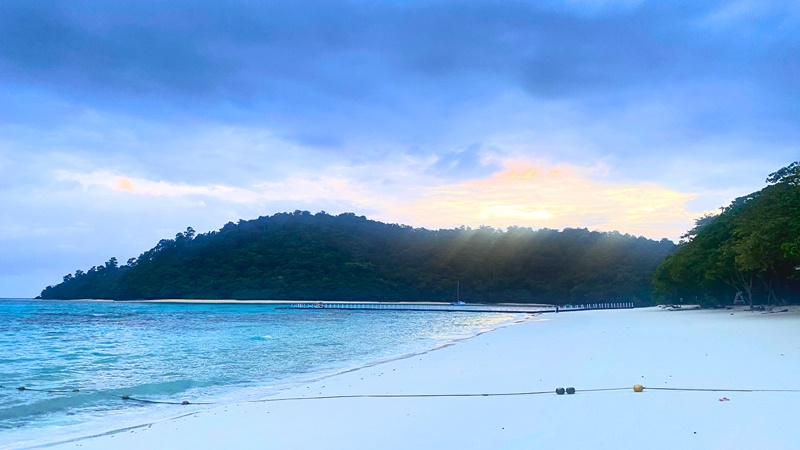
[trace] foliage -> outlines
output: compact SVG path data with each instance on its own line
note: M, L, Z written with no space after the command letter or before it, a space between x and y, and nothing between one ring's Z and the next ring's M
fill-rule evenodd
M665 259L655 272L653 282L659 298L665 302L709 302L711 298L719 300L718 304L732 303L738 292L751 306L753 302L772 303L800 302L800 287L794 271L800 263L800 163L794 163L768 176L767 181L770 185L759 191L736 199L717 216L703 216L696 222L696 226L686 234L677 251Z
M337 216L298 211L227 224L219 231L196 235L191 228L172 239L166 239L123 266L108 264L66 277L62 283L44 289L41 298L99 298L122 299L187 298L375 300L388 301L454 301L457 281L461 284L461 296L468 301L578 303L613 301L632 301L638 304L650 304L650 280L657 265L676 247L670 240L655 241L614 232L604 233L578 229L555 230L512 227L502 232L489 227L430 230L377 222L348 213Z

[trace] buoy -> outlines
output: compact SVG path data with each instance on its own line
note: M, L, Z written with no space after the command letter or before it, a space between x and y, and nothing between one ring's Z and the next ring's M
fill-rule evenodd
M566 389L566 393L571 395L575 393L576 391L574 387L567 387Z
M556 391L555 391L557 395L563 395L565 393L565 389L561 387L557 388Z
M185 400L180 404L185 405L189 405L190 403L190 402Z
M644 388L643 386L639 384L635 384L633 387L634 392L641 392L645 389Z
M79 389L73 389L72 392L79 392Z
M17 389L21 391L24 391L26 388L23 386L19 386Z
M120 397L124 400L128 400L130 397L127 395L123 395Z

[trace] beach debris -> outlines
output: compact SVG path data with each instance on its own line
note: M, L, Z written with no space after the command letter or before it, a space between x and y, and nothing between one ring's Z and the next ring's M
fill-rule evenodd
M774 310L771 308L768 310L761 313L764 314L769 314L780 313L789 312L789 309L787 308L778 310Z

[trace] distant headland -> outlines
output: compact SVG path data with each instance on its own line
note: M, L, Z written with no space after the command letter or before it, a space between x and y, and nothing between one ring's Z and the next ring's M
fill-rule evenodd
M553 230L513 227L500 231L489 227L431 230L378 222L350 213L335 215L297 211L227 224L219 230L197 235L191 227L120 266L115 257L103 264L65 276L62 283L45 288L40 297L47 299L97 298L102 299L209 298L299 300L455 301L457 283L463 300L479 302L595 303L609 301L632 301L638 305L651 304L651 277L659 263L677 247L667 239L659 241L613 232L601 232L578 229Z

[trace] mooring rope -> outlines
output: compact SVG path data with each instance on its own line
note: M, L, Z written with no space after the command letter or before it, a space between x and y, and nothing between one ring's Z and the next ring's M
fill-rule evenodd
M217 403L209 402L195 402L183 401L179 402L169 401L162 401L143 399L131 397L127 395L123 395L119 396L115 396L125 400L134 401L143 403L156 404L186 405L212 405Z
M560 387L555 390L516 392L419 394L360 394L272 398L245 401L251 403L283 402L290 401L347 399L368 398L386 399L397 398L442 398L530 396L556 393L557 395L581 393L619 391L628 390L632 387L623 387L584 389L577 389L572 387L564 388ZM48 393L83 393L92 392L105 394L122 400L153 404L184 405L213 405L217 402L162 401L139 398L126 395L118 395L98 390L62 389L39 389L20 386L15 388L0 384L0 388L17 390L21 392L28 391ZM646 387L638 384L633 386L634 392L642 392L646 390L654 391L689 392L730 392L757 393L761 392L770 393L799 393L800 389L744 389L722 388L691 388L669 387Z
M78 389L64 390L52 389L42 389L28 388L24 386L20 386L14 389L21 391L32 391L36 392L57 393L76 393L81 391ZM4 387L3 385L0 385L0 389Z
M658 387L645 387L642 389L650 390L673 391L705 392L780 392L784 393L795 392L800 392L800 389L724 389L702 388L680 388Z
M433 398L456 397L485 397L508 396L525 396L545 394L550 394L555 391L551 390L547 391L518 392L502 393L461 393L439 394L361 394L300 397L271 398L249 401L255 403L307 400L351 399L356 398Z

